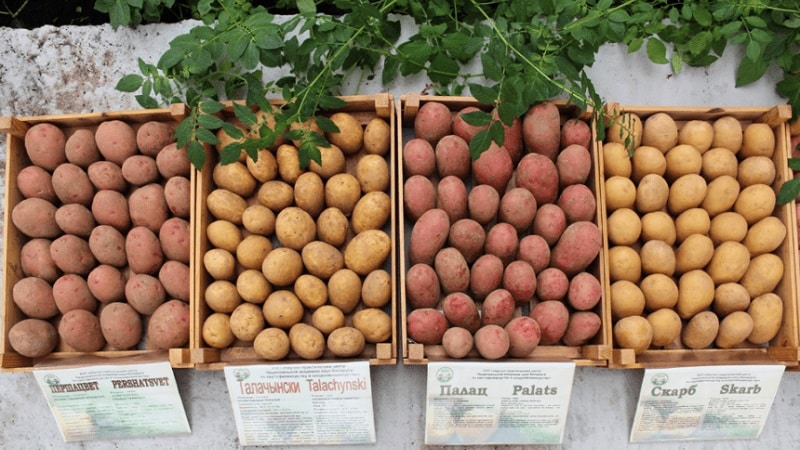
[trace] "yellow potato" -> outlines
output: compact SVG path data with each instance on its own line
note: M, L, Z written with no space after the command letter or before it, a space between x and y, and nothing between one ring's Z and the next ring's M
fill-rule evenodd
M771 158L764 156L751 156L739 162L739 168L737 180L742 187L758 184L772 185L776 176L776 170L775 165Z
M259 235L249 235L240 242L236 249L236 257L240 265L246 269L256 269L260 270L263 261L266 256L273 248L272 242L266 237Z
M391 275L385 270L379 269L371 272L366 276L362 284L361 301L368 307L379 308L384 306L391 301L393 289Z
M349 269L341 269L333 274L327 282L328 300L330 304L340 309L343 313L348 314L354 310L360 301L362 282L357 273Z
M337 146L346 154L353 154L359 151L363 143L364 130L359 122L353 115L343 112L331 114L330 119L338 128L340 132L332 133L326 133L326 137L330 143Z
M327 343L327 347L336 357L354 357L359 355L364 351L365 345L365 337L360 331L353 327L342 327L335 330L328 336Z
M633 208L636 198L636 187L631 179L619 176L613 176L605 180L606 205L607 211L611 212L621 208Z
M275 219L275 215L272 210L267 207L260 204L254 204L247 207L243 213L242 220L243 227L250 233L265 236L271 235L274 231Z
M216 134L216 136L219 142L215 147L218 152L220 152L227 146L235 142L244 142L245 138L244 136L240 138L236 139L232 138L223 128L219 128ZM247 129L238 119L228 120L245 135L247 134ZM239 160L243 160L247 157L246 153L243 149L240 153Z
M652 115L645 120L643 126L642 145L651 146L658 148L664 153L676 145L678 141L678 134L677 125L672 117L665 113L660 112Z
M307 272L323 280L327 280L337 271L343 268L344 264L343 256L339 250L331 245L321 241L312 241L303 247L301 252L302 260Z
M264 275L269 282L276 286L288 286L293 284L302 273L304 269L300 253L288 247L279 247L272 250L264 259L261 270Z
M715 290L714 302L712 306L715 313L720 317L724 317L735 311L746 311L750 304L751 299L749 294L745 288L740 284L736 283L721 283Z
M750 263L740 282L747 290L751 298L754 298L767 293L773 292L784 275L784 264L782 258L772 253L766 253L751 258Z
M360 310L353 315L353 326L364 335L366 341L370 343L381 343L387 341L392 335L392 317L381 309L377 308L366 308Z
M686 144L679 144L669 150L665 155L666 165L665 177L669 180L674 180L686 174L700 174L703 166L703 157L700 151L692 145Z
M615 142L602 143L601 151L603 156L604 174L607 179L613 176L621 176L627 178L631 177L632 168L631 159L627 149L623 144Z
M704 268L713 257L714 247L713 243L708 236L701 234L691 234L683 241L675 252L676 262L676 274L682 274L694 270Z
M264 317L259 306L251 303L242 303L231 313L230 320L230 326L232 332L236 338L245 341L253 341L260 331L264 329L265 323Z
M753 184L742 189L734 205L733 210L743 216L747 221L748 225L752 225L762 219L772 214L776 203L776 195L774 191L770 186L763 184Z
M254 138L258 138L265 134L269 130L274 131L276 126L275 113L271 110L268 111L259 109L255 112L256 122L251 128L249 133L249 137ZM274 149L287 142L284 136L282 134L275 137L274 141L270 147Z
M642 270L645 274L659 273L671 276L675 272L676 257L672 246L662 241L652 240L644 243L641 248L640 255Z
M262 313L269 326L284 329L292 328L291 327L302 320L305 312L303 305L298 298L292 291L286 290L278 290L270 294L266 299L262 306Z
M771 158L774 152L775 144L775 136L771 127L764 123L752 123L744 127L742 147L740 153L740 158L745 158L753 156L763 156Z
M327 207L335 207L341 210L346 216L350 216L356 204L361 196L361 189L358 181L353 175L346 173L340 173L329 178L325 184L324 196Z
M629 208L621 208L616 210L608 216L607 223L607 229L609 242L614 245L631 245L637 242L641 234L642 228L640 217L636 212Z
M307 120L302 122L292 122L290 125L290 130L298 130L302 136L298 139L293 139L292 142L298 149L301 145L304 137L308 137L311 133L315 133L321 136L325 136L323 131L317 122L317 117L312 117Z
M683 242L689 236L693 234L701 234L705 235L709 232L711 220L707 211L702 208L690 208L679 214L675 219L675 225L677 242Z
M225 250L234 254L242 240L241 231L237 225L227 220L215 220L207 225L206 230L206 234L209 242L213 247Z
M262 184L257 192L256 196L258 203L272 210L274 213L279 212L292 204L294 200L293 188L289 184L279 180L271 180Z
M283 246L299 251L307 244L315 239L316 235L316 225L311 215L299 207L287 207L277 215L275 225L275 234L278 240Z
M332 305L324 305L314 310L311 316L311 324L317 329L324 334L327 335L339 328L345 326L345 316L341 309Z
M202 332L202 336L205 343L214 348L225 348L229 346L236 340L231 330L230 323L230 315L219 313L213 313L207 317L203 323Z
M249 171L245 164L237 161L227 164L216 164L212 172L212 177L214 182L218 188L226 189L242 197L248 197L253 193L256 187L256 180Z
M336 247L341 247L346 241L350 227L350 222L343 212L337 208L331 207L322 211L316 221L317 237L320 240Z
M713 343L717 336L719 329L719 319L712 311L703 311L692 317L684 327L681 334L681 340L684 345L691 349L703 349L708 347Z
M367 154L385 155L389 152L392 136L389 124L383 118L375 117L368 122L364 129L363 142L363 149Z
M611 123L606 132L606 138L608 142L622 144L629 149L636 148L641 145L642 133L642 120L637 114L629 112L622 112L614 111L612 114Z
M208 285L204 293L204 300L207 306L216 312L225 313L229 313L235 310L242 302L234 283L226 280L217 280Z
M240 196L228 190L219 188L210 192L206 199L206 204L209 212L216 218L222 220L226 220L235 224L241 224L243 212L247 207L246 201Z
M649 348L652 342L653 336L653 330L651 324L646 318L637 315L623 318L616 322L613 328L614 339L618 347L626 349L632 349L635 354L641 354Z
M702 202L701 207L706 210L709 216L713 217L721 213L731 210L737 199L740 191L740 186L736 179L727 175L723 175L712 180L707 186L706 195Z
M729 149L722 147L715 147L703 153L702 175L708 180L712 180L717 177L723 175L731 176L737 178L739 163L736 154Z
M301 274L294 283L294 293L307 309L315 309L324 305L327 301L327 287L325 282L317 277L309 274Z
M647 174L641 178L636 188L635 209L641 214L662 210L667 203L669 195L669 186L666 180L662 176L655 174Z
M388 221L391 215L392 205L389 195L381 191L373 191L365 194L356 204L353 210L351 218L351 223L353 231L357 233L370 229L382 229Z
M661 308L651 313L646 317L653 331L652 346L663 347L672 343L680 337L682 328L682 320L674 310L667 308Z
M671 213L676 215L688 209L700 206L706 196L707 184L705 180L702 176L695 174L689 174L680 177L671 184L668 202L668 208Z
M754 298L751 302L747 312L753 318L753 329L747 339L750 342L758 345L767 343L773 339L777 335L781 328L783 323L783 304L782 299L775 294L771 293L767 293Z
M253 344L255 352L260 358L271 361L276 361L281 360L287 357L290 351L290 341L286 332L280 328L270 327L261 331L256 337Z
M672 308L677 304L679 293L677 284L673 278L664 274L659 273L655 273L647 276L640 281L639 288L644 296L645 304L645 309L649 311L655 311L664 308Z
M294 184L301 174L306 170L301 168L299 156L299 151L295 146L288 144L283 144L278 147L276 153L276 159L278 167L278 173L283 181L289 184Z
M233 255L226 250L218 248L208 250L204 255L203 260L204 267L214 280L229 280L233 278L235 274L236 261Z
M344 172L346 168L346 160L344 154L340 148L334 145L327 147L317 147L321 155L321 165L312 160L309 164L309 169L310 171L318 174L324 181L335 175Z
M716 346L723 349L727 349L735 347L744 342L751 334L754 327L754 322L752 318L747 312L737 311L730 314L721 320L719 327L718 334L715 340Z
M325 207L324 194L324 184L320 176L312 172L305 172L299 176L295 183L293 192L295 205L308 213L311 217L316 217L322 212Z
M277 161L274 154L266 148L258 151L256 155L257 159L255 160L248 157L246 160L246 165L251 175L261 183L273 180L278 176L278 170Z
M237 278L236 287L239 294L243 301L261 305L272 292L272 287L266 279L260 270L247 269L241 272Z
M724 283L738 282L746 272L750 262L750 254L746 246L738 242L731 241L727 241L722 243L714 249L713 255L705 269L717 285Z
M376 155L365 155L357 162L355 174L363 193L367 193L375 191L383 192L387 192L390 184L390 176L388 163L382 156Z
M713 124L714 133L712 143L712 147L723 147L729 149L735 154L739 152L742 146L743 134L741 123L735 118L731 116L725 116L716 120Z
M787 229L784 223L776 217L772 216L767 216L751 226L744 238L743 243L747 248L752 256L773 252L782 244L787 234Z
M688 144L693 146L702 154L706 152L710 147L712 143L714 130L710 122L701 120L690 120L684 124L679 130L678 135L678 140L679 144Z
M643 292L635 283L625 280L621 280L612 283L610 287L610 301L612 316L615 320L630 316L638 316L642 314L645 308L645 298Z
M356 235L348 244L344 252L344 256L345 266L360 275L365 276L374 270L382 268L387 259L392 252L392 240L383 230L366 230Z
M715 292L715 286L713 281L709 275L704 271L700 270L692 270L682 275L679 279L678 283L679 295L676 310L682 319L689 319L709 308L713 301Z
M741 242L745 238L748 231L748 225L746 219L739 214L734 212L724 212L714 217L711 222L708 234L715 246L727 241Z
M628 246L614 246L608 251L609 271L609 275L612 282L620 280L626 280L636 283L640 280L642 271L642 263L640 255L636 250Z
M292 326L289 332L290 347L301 359L312 360L319 359L324 353L326 344L325 339L321 332L312 326L301 322Z
M667 213L663 211L646 213L641 219L641 238L644 240L660 240L672 245L676 243L677 235L675 225L671 216Z
M632 156L632 171L631 178L637 183L644 175L653 174L664 176L666 172L666 159L663 153L658 148L650 146L640 146L635 149Z

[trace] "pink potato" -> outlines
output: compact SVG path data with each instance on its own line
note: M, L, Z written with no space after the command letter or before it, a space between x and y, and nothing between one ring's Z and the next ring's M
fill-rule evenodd
M581 272L572 277L570 281L569 287L567 295L568 303L575 309L581 311L592 310L599 302L602 295L602 288L600 283L596 276L588 272Z
M168 296L185 302L189 302L190 288L189 276L190 270L188 265L178 261L171 260L163 263L159 270L158 277Z
M120 268L127 265L127 256L125 250L125 237L115 228L109 225L99 225L92 230L88 240L90 250L100 264L108 264Z
M557 203L564 213L567 221L570 223L581 221L592 221L596 218L597 208L595 196L587 186L582 184L574 184L563 189Z
M522 135L522 122L520 118L514 117L510 126L503 122L504 136L503 146L508 152L511 157L513 165L516 165L522 157L524 145ZM495 107L492 112L492 118L496 120L501 120Z
M531 310L530 315L539 325L541 329L541 337L540 344L545 345L551 345L560 341L566 332L568 325L570 315L568 309L562 302L555 300L550 300L537 303Z
M91 312L81 309L75 309L64 313L58 325L58 333L64 343L79 352L93 352L101 350L105 344L105 340L102 333L99 320L97 316Z
M487 233L485 244L485 252L498 256L504 263L508 263L516 258L519 242L517 230L511 224L500 222L491 227Z
M412 229L411 234L411 239L409 253L411 264L421 263L432 264L436 254L444 245L448 236L450 224L449 218L446 212L441 209L432 209L427 211L417 220Z
M129 202L123 194L114 190L100 190L94 196L91 207L92 213L96 221L100 225L105 225L110 226L121 232L125 232L131 227L131 218L129 210Z
M120 120L109 120L99 124L95 132L95 140L99 151L105 160L113 162L121 166L127 158L136 154L138 150L136 140L136 134L131 126Z
M155 121L149 121L140 126L136 134L136 141L139 151L144 155L155 157L160 150L175 140L173 127L166 123Z
M121 169L123 177L129 184L136 186L140 186L157 181L160 175L157 168L155 159L149 156L143 155L135 155L126 159L122 165Z
M599 315L590 311L580 311L572 314L569 319L567 329L562 339L564 345L571 346L580 346L585 344L597 334L600 329L602 323Z
M566 214L558 205L550 203L541 206L538 210L533 222L532 229L533 233L541 237L551 246L557 242L566 228L567 224Z
M30 240L24 244L20 250L20 266L24 275L29 276L33 276L41 278L48 282L53 282L60 276L60 270L56 265L50 253L51 240L40 238Z
M12 290L12 298L15 305L29 318L44 319L48 319L53 317L59 313L53 294L52 286L46 281L40 278L34 277L25 277L14 283Z
M511 224L519 232L528 229L532 223L537 211L537 205L536 200L532 193L526 189L522 188L512 188L505 192L500 201L499 210L499 220Z
M481 325L481 316L477 306L473 299L463 292L456 292L448 295L443 299L442 306L442 310L447 320L450 325L467 329L471 332L475 332Z
M413 175L407 179L404 185L404 211L412 221L418 220L421 215L428 210L436 208L436 192L432 182L427 177L420 175Z
M495 220L499 209L500 200L500 196L497 190L491 186L484 184L476 186L471 189L468 195L468 206L470 218L476 221L482 225L486 225Z
M12 222L17 229L28 237L35 238L53 238L59 236L62 232L55 219L57 209L55 205L45 200L33 197L22 200L13 207L11 217Z
M471 157L468 142L456 135L446 135L436 145L434 151L437 171L440 178L444 178L448 176L454 176L463 180L469 177L471 166Z
M566 274L559 269L553 267L549 267L538 273L537 280L536 295L538 299L543 301L548 300L561 300L567 295L569 288L569 280Z
M190 225L188 221L178 217L173 217L168 219L164 222L159 230L159 239L165 258L188 264L190 257Z
M420 107L414 120L414 130L417 137L424 139L434 145L442 138L452 132L452 118L451 113L448 107L440 102L431 101L425 103Z
M521 316L511 320L504 328L509 338L509 356L517 358L523 358L529 356L539 344L541 337L541 329L539 325L535 320L528 316Z
M556 159L556 165L559 176L559 182L562 187L574 184L580 184L585 183L592 168L592 162L590 152L586 147L576 144L572 144L561 150Z
M96 266L96 260L90 249L87 241L77 236L66 234L59 237L52 242L50 246L51 257L58 268L64 273L73 273L81 275L87 275Z
M516 304L512 296L507 290L501 288L493 291L486 296L481 306L481 321L483 325L493 324L501 326L505 326L513 317L515 313Z
M134 227L128 232L125 242L125 251L130 269L135 273L141 273L154 274L159 270L163 262L164 258L157 236L147 228L143 227Z
M554 162L546 156L535 153L531 153L522 157L517 167L515 179L516 185L530 191L534 196L539 206L555 201L558 195L559 189L559 175L558 170Z
M510 292L517 305L523 305L529 302L536 292L537 282L536 274L532 266L527 262L523 260L516 260L508 264L505 269L503 277L503 288Z
M459 136L466 142L470 142L477 133L489 127L487 126L477 126L468 124L462 116L468 113L473 112L480 111L480 109L474 106L466 106L458 112L453 120L452 128L453 134Z
M553 102L542 102L531 107L523 117L522 130L525 147L530 152L543 155L551 160L555 160L556 155L560 147L561 130L560 113L558 108Z
M53 294L54 300L58 309L62 314L74 309L82 309L93 312L97 309L98 304L97 300L92 293L85 278L75 274L65 274L58 278L53 284Z
M448 328L448 324L447 320L442 312L438 310L430 308L420 308L410 312L407 317L407 329L409 338L417 343L427 345L438 345L442 343L442 339L444 334Z
M434 148L427 140L420 138L415 138L406 142L403 148L403 163L404 175L407 177L418 175L426 177L431 177L436 171L436 160Z
M415 309L422 308L433 308L437 306L441 292L440 283L434 268L427 264L420 263L412 266L408 271L406 275L406 296L410 307Z
M450 327L444 334L442 338L442 345L446 354L451 358L456 359L460 359L465 357L472 351L474 344L474 340L471 332L465 328L457 327Z
M94 133L89 129L83 128L77 130L67 138L65 146L65 152L66 160L85 169L89 167L92 163L99 161L101 156L99 152L94 137Z
M190 316L190 309L188 304L179 300L169 300L158 307L148 321L146 334L147 338L147 347L159 349L179 348L185 346L189 340Z
M54 170L52 176L52 184L57 196L62 203L78 203L86 206L90 206L94 192L94 188L86 172L78 166L70 163L63 163Z
M590 127L588 123L582 120L576 118L574 119L570 119L565 121L561 128L561 148L565 148L573 144L581 145L586 148L589 148L591 144L592 135Z
M528 262L536 273L541 271L548 267L550 258L550 246L542 236L532 234L524 237L520 240L518 252L518 259L524 261Z
M467 262L461 253L456 249L452 247L446 247L439 251L435 258L434 267L441 284L442 291L446 294L468 290L470 278L469 267Z
M483 151L477 159L472 161L472 170L476 183L481 184L487 184L494 188L498 193L504 193L514 171L514 166L510 155L506 149L492 142L487 150Z
M501 286L504 269L504 265L502 261L498 256L491 254L484 254L478 258L472 266L470 273L470 289L475 299L480 300L484 299L489 293Z
M121 167L113 162L107 161L98 161L91 164L87 169L87 174L94 187L98 190L109 190L121 192L127 190L127 183L123 177Z
M66 161L65 149L66 137L63 131L55 125L48 123L39 123L29 128L25 134L24 143L26 152L31 162L35 165L51 171Z
M145 315L152 315L155 310L166 300L166 293L162 284L156 277L146 274L134 274L127 281L125 287L125 296L128 303L139 313Z
M465 218L455 222L450 228L448 239L448 244L458 250L465 259L467 263L472 264L479 256L483 254L485 240L486 236L483 228L476 220Z
M87 283L90 291L95 298L102 303L120 302L125 300L125 285L127 280L121 271L113 266L101 264L94 268L87 276Z
M84 206L78 203L71 203L60 206L57 210L55 216L55 221L65 234L74 234L83 238L88 238L92 230L96 225L94 217L91 211Z
M52 177L50 173L44 169L38 166L28 166L21 169L17 175L16 183L19 190L22 195L27 198L39 198L52 203L56 202L58 198L52 184Z
M444 210L447 214L451 223L467 217L468 213L467 202L467 190L463 181L459 178L453 175L449 175L440 180L437 187L437 208Z
M169 213L164 194L163 186L156 183L152 183L135 189L129 196L128 201L129 213L133 227L144 226L156 234L168 217Z
M99 315L99 319L102 333L109 346L116 350L125 350L133 348L139 343L142 337L143 326L141 316L129 304L121 302L115 302L104 307Z
M505 330L500 326L491 324L481 327L474 335L475 348L482 357L489 360L494 360L502 358L508 353L510 346L509 336Z
M178 148L176 143L172 142L160 150L156 157L156 162L158 170L162 177L166 179L177 176L189 177L191 172L191 164L188 158L187 152L185 148Z
M189 219L190 215L190 206L191 184L188 178L180 176L176 176L168 179L164 185L164 196L169 212L178 217L185 219Z
M37 358L45 356L53 351L56 347L58 343L58 334L54 326L48 321L37 319L23 319L12 326L8 332L8 342L12 349L21 355L30 358Z
M598 255L602 246L602 236L596 224L586 221L581 221L569 225L553 248L551 254L551 266L561 269L568 276L574 275L584 270Z

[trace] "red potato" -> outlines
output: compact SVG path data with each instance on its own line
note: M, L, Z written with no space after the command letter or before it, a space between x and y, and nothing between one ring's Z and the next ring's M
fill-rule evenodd
M436 254L443 246L447 239L449 231L450 223L447 213L440 209L432 209L427 211L417 220L412 229L409 253L411 264L421 263L432 264Z
M123 177L129 184L136 186L140 186L157 181L160 175L156 165L155 159L149 156L143 155L135 155L126 159L123 163L121 169Z
M431 101L423 104L420 108L414 120L414 129L417 137L424 139L434 145L442 138L447 135L452 133L452 117L449 108L445 105L439 102Z
M57 208L51 203L45 200L36 197L24 199L12 208L11 221L17 229L28 237L35 238L54 238L60 235L62 231L59 227L55 219Z
M451 175L461 179L468 179L471 167L471 157L468 142L456 135L448 135L441 138L434 149L437 173L441 179Z
M107 161L97 161L88 166L87 171L87 175L94 186L98 191L103 190L110 190L120 192L124 192L127 188L127 183L123 177L121 167L113 162Z
M480 111L480 109L474 106L466 106L458 112L453 120L452 128L453 134L459 136L466 142L470 142L475 135L482 130L487 129L489 126L474 126L469 124L463 119L462 115L472 112Z
M435 189L432 182L427 177L420 175L413 175L407 179L404 185L404 211L412 221L418 220L421 215L428 210L436 208L436 201L437 197Z
M586 221L581 221L569 225L553 248L551 254L551 266L561 269L566 274L570 276L574 275L584 270L598 255L602 246L602 237L596 224Z
M136 134L136 141L139 151L144 155L155 157L160 150L175 140L173 127L166 123L155 121L149 121L140 126Z
M518 164L515 179L516 185L529 190L534 196L539 206L555 201L558 195L559 189L559 175L558 170L554 162L546 156L536 153L532 153L524 156Z
M598 279L592 274L588 272L581 272L571 278L567 294L568 303L575 309L581 311L592 310L599 302L602 295L602 288Z
M494 188L498 193L504 193L514 171L514 166L510 155L506 149L492 142L487 150L484 151L477 159L472 161L472 170L476 183L481 184L487 184Z
M166 293L162 284L156 277L146 274L134 274L127 281L125 287L125 296L128 303L139 313L145 315L152 315L157 308L166 300Z
M117 350L125 350L133 348L139 343L142 337L143 329L142 319L139 314L129 304L121 302L116 302L105 306L99 314L99 319L102 333L108 345Z
M560 147L561 128L560 113L557 106L551 102L544 102L531 106L523 118L522 126L523 138L526 149L531 152L542 155L554 161Z
M484 358L490 360L495 360L503 357L508 353L510 346L509 336L501 326L495 325L488 325L481 327L474 335L475 347L480 355Z
M38 166L28 166L21 169L17 175L16 183L19 190L22 195L27 198L39 198L55 204L58 199L52 184L52 177L50 173L44 169Z
M125 242L125 251L127 256L128 264L133 273L141 273L154 274L159 270L164 260L164 256L156 235L146 227L134 227L128 232Z
M88 242L90 250L100 264L106 264L118 267L122 267L127 265L127 256L125 252L125 237L115 228L109 225L99 225L93 229L89 237Z
M179 300L170 300L159 306L150 318L148 322L146 335L147 337L148 348L168 349L181 347L187 344L189 340L190 313L190 309L188 304Z
M92 201L91 209L96 222L100 225L107 225L112 227L121 232L127 231L131 225L131 218L129 208L128 200L122 193L112 190L100 190L95 195Z
M562 187L574 184L580 184L585 183L591 170L592 166L591 156L589 151L586 147L576 144L572 144L563 149L558 155L556 161L556 165L559 175L559 182Z
M527 261L520 260L510 262L506 267L503 276L503 288L510 292L517 305L524 305L533 297L536 292L537 282L536 274L533 268Z
M473 187L468 194L468 206L470 218L476 221L482 225L486 225L495 220L499 209L500 200L500 196L497 190L491 186L484 184Z
M158 170L162 177L168 179L175 176L189 177L191 170L191 164L188 158L187 152L185 148L178 148L176 143L171 143L160 150L156 157L156 162Z
M514 316L516 307L515 301L510 292L504 289L500 288L488 293L481 306L481 321L483 325L493 324L501 326L505 326Z
M588 123L582 120L576 118L565 121L561 128L561 141L560 145L562 149L574 144L580 145L588 149L591 144L592 135L590 127Z
M190 225L188 221L177 217L173 217L165 221L159 230L159 239L165 258L188 264L190 257Z
M94 217L91 211L84 206L78 203L72 203L63 205L56 210L55 220L59 227L67 234L74 234L83 238L88 238L91 232L96 225Z
M129 211L131 222L134 227L142 226L147 228L156 234L169 216L163 185L152 183L135 189L129 196L128 201Z
M24 142L27 155L33 164L48 170L53 170L59 165L66 161L65 149L66 137L63 131L55 125L48 123L39 123L31 127L25 134Z
M549 203L540 206L533 221L532 228L532 232L536 235L540 236L551 246L555 244L561 236L566 228L567 224L567 220L566 215L562 209L556 204Z
M434 148L427 140L420 138L416 138L409 141L404 145L403 152L403 163L404 175L408 177L416 175L420 175L426 177L431 177L436 171L436 160Z
M125 285L127 281L125 277L120 270L112 266L101 264L94 268L87 276L87 284L91 293L96 299L102 303L120 302L125 300Z
M442 340L442 345L446 354L451 358L458 359L466 357L473 348L474 344L474 340L471 332L465 328L457 327L450 327L444 334Z
M564 345L571 346L580 346L585 344L595 336L599 331L602 324L600 316L593 312L589 311L579 311L570 316L567 329L562 339Z
M540 345L552 345L560 341L566 332L568 326L570 314L567 308L562 302L555 300L550 300L537 303L531 310L530 315L539 325L541 329L541 336Z
M73 273L81 275L87 275L96 266L96 260L90 249L87 241L77 236L66 234L59 237L52 242L50 248L51 257L58 268L64 273Z
M550 246L542 236L532 234L524 237L520 240L518 252L518 259L529 263L532 267L534 271L538 273L548 267L550 258Z
M438 310L430 308L420 308L410 312L407 317L407 326L408 336L417 343L427 345L438 345L442 343L442 339L444 334L448 328L448 323L443 313Z
M8 332L8 342L12 349L24 357L35 358L45 356L53 351L56 347L58 343L58 334L55 328L50 322L39 319L23 319L12 326Z
M430 265L421 263L412 266L408 271L406 275L406 296L410 307L415 309L422 308L435 308L438 304L441 293L441 288L439 280L435 271Z
M179 176L175 176L168 179L164 185L164 196L169 211L175 216L185 219L189 219L190 213L190 204L191 184L188 178Z
M536 285L536 295L538 299L543 301L548 300L561 300L567 295L569 288L569 280L566 274L558 268L550 267L538 273Z
M85 278L76 274L65 274L58 278L53 284L52 291L54 300L58 309L62 314L74 309L82 309L93 312L97 309L98 304L97 300L92 293Z
M475 299L480 300L484 299L488 294L501 286L503 277L504 267L502 260L498 256L491 254L484 254L478 258L472 266L470 273L470 289Z
M58 324L58 333L61 339L65 344L79 352L93 352L101 350L105 344L105 340L102 333L99 320L97 316L91 312L80 309L75 309L63 314Z
M532 193L526 189L522 188L512 188L505 192L500 201L499 210L499 220L511 224L518 232L522 232L531 226L537 211L537 205L536 200Z
M158 278L169 297L186 302L189 302L190 290L189 274L190 270L188 265L178 261L165 261L158 271Z
M468 212L467 201L467 190L463 181L456 176L450 175L440 180L437 187L437 208L444 210L447 214L451 223L467 217Z
M94 137L94 133L89 129L83 128L75 131L67 138L65 145L65 155L68 162L75 164L85 169L89 167L92 163L99 161L101 156L97 148Z
M35 277L25 277L14 283L12 290L12 298L15 305L29 318L44 319L48 319L53 317L59 313L59 311L54 298L52 286L45 280Z
M60 165L53 171L52 180L53 187L59 200L64 204L71 203L78 203L86 206L90 206L94 192L94 188L88 176L84 170L78 166L70 163L65 163Z
M60 276L60 270L53 261L50 252L51 241L47 239L39 238L29 240L20 248L20 267L24 275L39 277L49 282L53 282Z
M439 251L435 257L434 266L437 275L440 281L442 291L446 294L468 290L470 278L469 267L467 262L461 253L456 249L452 247L448 247Z
M511 125L507 125L503 122L504 136L503 146L508 152L514 165L518 163L522 156L523 152L522 121L516 116L512 121ZM492 118L496 120L500 120L496 107L492 112Z
M539 344L541 337L541 329L538 323L529 316L521 316L511 320L504 328L509 338L509 348L508 355L517 358L524 358L531 354Z
M486 253L493 254L499 257L504 263L508 263L516 258L519 242L518 234L516 229L511 224L500 222L491 227L486 235L485 248Z
M136 140L136 134L130 125L120 120L111 120L100 123L95 132L95 140L98 150L105 160L113 162L121 166L126 159L136 154L138 150Z
M450 228L448 239L448 244L458 250L467 262L471 264L483 253L486 236L484 228L476 221L468 218L464 218L455 222Z
M581 221L592 221L596 218L597 208L595 196L587 186L582 184L573 184L563 189L558 199L557 203L564 213L566 220L570 223Z
M481 315L476 304L472 298L462 292L457 292L447 295L442 302L442 310L446 319L451 326L460 327L466 329L471 332L475 332L481 325Z

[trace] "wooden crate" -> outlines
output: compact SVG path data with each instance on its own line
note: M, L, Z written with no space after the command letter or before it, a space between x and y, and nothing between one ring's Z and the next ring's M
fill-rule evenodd
M136 130L142 124L149 121L157 121L177 125L188 113L184 104L177 104L165 109L138 110L80 114L0 118L0 131L7 133L7 156L5 178L5 215L3 240L4 244L3 253L5 268L3 272L2 335L0 361L0 372L29 371L34 368L52 366L71 366L115 362L168 360L174 368L191 368L189 348L175 348L167 350L148 350L145 342L136 349L121 351L102 351L91 353L63 351L58 346L53 353L41 358L29 358L16 353L7 342L8 329L25 317L13 302L12 292L14 284L25 276L20 265L20 253L22 246L30 239L14 227L10 219L13 208L24 198L17 187L17 176L22 169L31 165L25 150L24 135L29 128L39 123L51 123L64 130L67 135L77 129L86 128L93 130L103 121L120 120L126 122ZM195 182L192 175L192 187Z
M479 103L473 97L424 96L408 94L401 96L397 108L398 121L397 136L399 152L397 168L399 225L402 229L399 238L400 257L399 266L400 311L402 339L402 355L404 364L426 364L430 361L438 361L451 360L441 345L425 345L415 342L408 336L406 318L410 311L406 301L406 273L410 267L408 259L411 230L415 224L404 215L403 189L404 178L402 159L402 150L405 142L415 137L413 125L416 115L423 104L434 101L444 104L451 110L453 117L462 109L468 106L474 106L486 111L491 110L491 106ZM540 345L526 358L503 358L498 361L521 361L540 362L573 361L580 366L605 366L611 355L611 330L609 326L610 315L604 297L595 309L600 316L603 323L599 332L591 342L584 346ZM572 118L579 118L587 122L592 122L592 115L562 101L558 101L562 121ZM588 187L594 192L599 206L599 181L597 167L597 152L593 145L591 149L593 167L587 182ZM605 276L605 253L603 249L588 269L602 282ZM489 361L481 358L474 348L464 360ZM595 220L602 231L604 217L598 208ZM528 314L527 305L525 309L517 308L516 315ZM594 140L595 131L593 123L590 123ZM472 182L467 181L468 190Z
M662 349L650 349L637 355L630 349L618 348L615 343L609 363L610 368L639 368L739 364L781 364L791 367L798 365L798 327L797 282L798 263L797 254L797 225L794 201L784 205L778 205L772 213L786 225L787 235L783 243L774 253L781 257L784 263L784 276L774 292L783 299L784 313L782 328L769 345L757 346L745 342L736 348L728 349L711 348L694 350L675 344ZM700 120L713 121L724 116L731 116L739 120L743 127L751 123L766 123L774 129L776 149L772 158L776 168L776 177L773 184L776 194L784 182L792 178L792 173L787 164L790 137L788 121L791 117L791 108L788 104L771 107L721 107L622 106L610 103L606 109L610 118L614 110L636 113L643 120L659 111L670 115L676 122L679 128L689 120ZM608 233L604 229L604 245L607 254L609 249ZM606 278L605 296L610 299L610 279ZM605 176L601 176L601 195L605 200ZM601 142L600 173L604 174Z
M212 169L218 160L218 153L212 149L207 153L208 157L204 169L197 173L197 192L195 207L198 213L195 225L195 247L193 273L197 298L193 306L190 344L192 361L198 370L219 370L230 364L252 364L343 361L352 360L367 360L372 365L382 365L397 364L396 285L395 270L396 266L395 231L396 227L395 204L395 143L391 139L390 152L387 156L390 170L390 196L393 206L389 222L384 229L391 238L392 250L384 268L392 276L392 300L384 309L392 318L392 333L391 342L373 344L367 343L364 351L359 355L350 359L336 357L326 349L321 359L310 361L301 359L293 350L285 359L273 362L267 361L257 356L250 342L236 342L232 346L222 349L212 348L205 343L202 337L202 324L212 312L204 300L204 292L213 279L203 267L203 256L211 247L205 231L209 223L214 220L207 208L206 199L208 195L215 187L212 177ZM376 95L350 96L341 97L348 105L337 111L328 111L323 114L329 115L338 111L350 113L361 123L362 127L372 119L377 117L388 121L391 131L395 128L394 101L390 94L378 94ZM347 157L347 173L354 173L356 165L363 152ZM222 112L223 118L233 117L232 104L228 104ZM350 325L352 313L345 318ZM280 105L282 101L273 101L273 105ZM273 239L274 245L278 246L277 240ZM307 310L306 319L310 316Z

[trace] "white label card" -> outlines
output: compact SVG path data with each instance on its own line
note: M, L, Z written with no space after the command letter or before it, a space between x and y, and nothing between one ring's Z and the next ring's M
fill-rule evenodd
M158 362L123 365L107 365L65 369L34 369L33 374L47 401L65 441L75 441L145 437L168 435L187 434L191 432L172 368L168 362Z
M646 442L688 440L754 439L760 436L780 384L785 367L781 365L740 365L736 366L711 366L676 368L645 369L638 404L630 437L630 442Z
M376 441L369 364L364 361L330 364L291 364L236 366L227 366L224 371L233 409L241 446L367 444Z
M434 362L428 364L425 443L429 445L524 444L558 444L562 442L571 395L575 367L575 363L530 363Z

